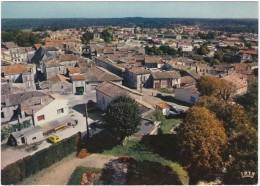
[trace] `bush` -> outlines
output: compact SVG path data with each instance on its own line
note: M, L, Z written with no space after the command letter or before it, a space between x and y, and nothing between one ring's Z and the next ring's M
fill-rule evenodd
M61 141L60 143L56 144L53 145L36 153L32 156L28 156L14 163L9 165L1 171L2 175L1 177L2 183L2 184L6 185L11 184L15 184L22 180L22 179L31 175L42 169L49 167L49 166L65 157L74 151L76 145L77 137L79 134L71 136L71 137Z
M20 173L20 169L18 165L16 164L18 163L15 163L8 165L6 168L1 171L1 177L2 183L3 185L7 185L14 184L20 181L21 180Z
M163 111L161 111L157 109L156 110L152 112L149 116L150 119L154 121L158 121L165 122L166 119L162 112Z

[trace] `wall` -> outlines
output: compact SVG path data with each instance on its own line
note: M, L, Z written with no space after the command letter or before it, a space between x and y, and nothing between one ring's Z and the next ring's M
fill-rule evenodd
M44 140L43 133L43 131L38 131L38 132L31 134L25 137L25 143L22 143L22 142L21 138L17 138L16 140L17 142L17 146L19 146L27 144L29 145L30 144L41 141L42 140ZM36 139L32 139L35 137L36 137Z
M72 83L73 89L72 87L73 94L76 94L76 87L84 87L84 92L86 92L86 85L85 80L74 80L76 81L72 81Z
M17 82L22 82L22 75L20 74L7 74L9 75L5 75L5 78L9 80L10 82L19 83Z
M101 110L105 110L108 105L112 100L113 98L110 97L97 90L96 91L96 97L98 106Z
M65 116L69 114L69 111L68 100L62 100L56 99L40 110L36 112L35 111L34 117L35 125L40 125L57 119L61 117ZM38 121L37 117L43 115L44 115L45 119L40 121ZM62 108L64 109L64 113L57 114L57 110Z
M176 89L175 90L175 99L190 103L193 103L190 100L191 96L195 97L195 101L196 103L199 97L199 93L193 92L189 92L189 91L182 88L178 88Z

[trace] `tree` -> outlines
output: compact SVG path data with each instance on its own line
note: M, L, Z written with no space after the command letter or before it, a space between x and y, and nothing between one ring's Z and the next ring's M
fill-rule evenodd
M242 185L254 185L258 183L258 144L257 131L254 129L249 127L245 127L244 129L239 132L236 136L230 139L227 148L227 152L225 153L229 154L229 162L227 163L226 172L224 175L223 180L223 184ZM244 171L249 171L255 174L253 178L242 178L241 175Z
M203 46L201 46L198 50L198 54L201 55L205 55L209 52L208 51L207 47Z
M233 86L227 81L223 79L219 79L215 77L209 76L202 76L198 81L197 86L198 90L202 96L210 96L212 95L220 98L224 100L228 100L231 96L233 94L234 90Z
M81 38L82 43L84 44L88 44L90 40L92 40L94 38L94 34L90 32L86 32L86 34L85 32Z
M236 98L236 102L240 104L244 107L246 112L250 119L252 124L255 129L258 129L258 79L256 78L252 78L252 81L249 86L248 91L245 95L240 96Z
M117 140L122 141L125 137L130 136L138 131L138 126L142 125L141 124L141 116L139 108L137 103L131 98L126 95L120 95L122 96L115 97L110 103L107 107L106 112L104 119L106 124L106 127L107 131L111 133Z
M221 151L226 142L226 136L224 128L221 122L216 118L215 114L211 112L207 109L203 107L191 107L187 113L184 119L183 124L178 133L178 136L184 152L182 158L183 163L189 173L190 177L190 184L196 184L199 179L205 179L211 176L216 173L218 169L222 162Z
M243 108L239 105L234 104L230 104L227 102L216 97L212 96L204 96L199 99L199 101L194 105L197 107L202 107L206 108L212 112L216 114L216 116L219 120L223 121L223 125L225 129L226 135L229 137L233 136L238 131L242 129L248 122L248 118Z
M111 41L112 34L111 33L107 28L105 31L104 29L101 33L101 38L105 40L104 41L107 43L110 43Z
M157 109L154 111L152 111L154 112L150 114L150 119L154 121L159 121L164 122L166 119L162 112L163 111L161 111Z

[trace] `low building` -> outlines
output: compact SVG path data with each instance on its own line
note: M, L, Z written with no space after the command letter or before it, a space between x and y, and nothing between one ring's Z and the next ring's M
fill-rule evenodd
M237 95L242 95L246 93L247 91L248 86L247 79L245 76L238 74L231 74L233 75L229 75L222 78L220 79L224 79L229 82L234 86L235 92L234 94Z
M33 126L24 130L11 133L8 139L8 140L7 144L12 146L16 146L27 145L38 142L44 140L43 133L43 131L41 127L39 126Z
M156 104L156 109L157 109L162 111L163 115L168 115L168 114L170 110L170 105L165 102L161 102L161 103Z
M194 103L198 101L199 97L199 93L196 87L196 85L187 85L189 86L185 86L178 88L175 89L175 99L183 101L189 103Z
M45 81L39 82L39 88L42 90L47 90L52 93L65 94L72 94L72 83L69 82L69 78L66 77L62 75L57 75L50 78Z
M191 43L186 43L188 42L184 43L186 42L178 42L178 48L182 49L181 50L181 51L186 52L191 52L193 49L193 47Z
M123 78L120 77L116 75L101 67L91 67L93 68L89 68L85 73L86 79L86 91L94 90L99 84L105 81L109 81L114 82L120 84L122 84Z
M131 97L136 100L142 100L142 94L138 92L121 85L110 81L106 81L102 83L96 88L96 97L98 106L101 110L105 110L114 97L121 95L127 95Z
M151 74L152 73L148 70L144 68L132 68L130 69L126 69L125 73L125 77L126 83L130 88L134 88L139 90L140 89L148 86L147 82Z
M3 66L2 69L2 76L6 78L9 82L16 83L23 83L28 88L35 88L36 72L36 66L32 64L28 65L21 65Z
M73 89L72 87L73 94L79 95L83 95L86 91L86 76L84 75L74 75L70 76L70 78L72 83Z
M177 71L161 71L157 72L152 72L151 77L153 88L158 89L164 88L168 88L179 87L180 85L181 77L179 72Z

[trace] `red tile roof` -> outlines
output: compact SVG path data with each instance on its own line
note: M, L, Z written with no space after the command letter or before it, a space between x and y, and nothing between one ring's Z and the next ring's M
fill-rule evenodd
M165 102L163 102L156 104L156 107L158 107L162 109L170 107L170 105Z
M71 78L73 81L76 80L85 80L86 78L86 76L84 75L72 75Z
M26 71L27 71L27 66L25 65L14 65L10 66L2 66L2 72L4 72L4 75L11 74L15 74L22 73Z
M68 70L70 73L79 73L80 72L80 68L74 67L69 67Z
M73 54L62 54L64 55L60 55L59 58L61 61L72 61L77 60L77 57Z
M238 53L250 54L254 55L258 55L258 51L254 51L250 50L246 51L247 50L239 50Z

